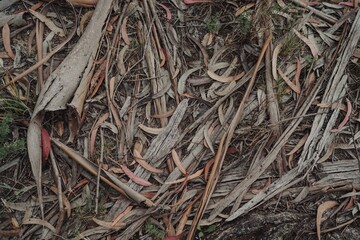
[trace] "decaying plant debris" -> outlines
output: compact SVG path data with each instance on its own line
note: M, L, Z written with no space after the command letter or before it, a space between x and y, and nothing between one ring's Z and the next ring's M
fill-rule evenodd
M1 92L0 134L11 147L1 149L0 171L3 175L0 193L2 201L0 235L12 239L175 239L212 238L225 239L226 232L242 239L258 239L260 230L268 220L272 237L281 237L280 223L287 225L282 237L304 239L321 238L328 233L338 233L340 240L342 228L358 225L359 167L359 63L360 13L357 1L342 2L333 0L319 2L270 0L264 1L235 1L169 0L93 1L78 0L74 1L1 1L0 25L2 29L0 54ZM19 140L27 139L27 155L20 150ZM236 228L224 222L240 222L244 228ZM346 233L355 238L358 231Z

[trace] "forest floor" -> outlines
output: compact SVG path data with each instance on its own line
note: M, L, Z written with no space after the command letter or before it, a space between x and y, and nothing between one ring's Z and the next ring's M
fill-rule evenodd
M252 0L219 1L215 0L97 0L40 1L36 0L5 0L0 2L0 155L0 235L2 239L289 239L360 239L359 203L360 179L359 167L360 129L360 15L358 1L352 1Z

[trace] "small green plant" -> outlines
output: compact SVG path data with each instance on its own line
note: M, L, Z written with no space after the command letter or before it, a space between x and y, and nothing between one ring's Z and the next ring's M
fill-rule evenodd
M216 225L211 225L207 227L204 229L202 229L198 224L197 229L197 236L201 239L203 239L204 238L206 234L210 234L216 231Z
M220 16L220 14L218 13L216 14L211 16L207 19L206 23L207 31L211 33L217 34L219 31L221 27Z
M145 228L145 232L155 239L159 239L159 240L164 238L165 234L166 233L162 230L158 228L154 225L150 223L146 223Z
M21 138L15 141L11 142L10 143L9 136L11 131L10 128L10 123L13 122L13 118L7 115L0 123L0 159L4 159L6 157L11 153L16 153L23 152L25 149L25 140Z
M241 34L245 36L246 35L248 34L251 28L251 21L250 16L246 11L238 16L239 21L240 29Z

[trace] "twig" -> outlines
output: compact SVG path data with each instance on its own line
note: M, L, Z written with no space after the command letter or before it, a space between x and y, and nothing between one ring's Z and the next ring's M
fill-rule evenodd
M99 193L100 180L101 170L103 162L104 146L104 133L102 128L100 128L100 134L101 144L100 159L98 165L97 177L96 188L95 208L95 212L97 215L98 211Z
M264 44L261 52L256 63L253 74L249 82L249 84L244 95L237 111L230 125L228 133L223 135L220 145L218 149L214 164L212 168L211 174L208 182L200 205L192 223L189 233L186 240L192 240L198 224L202 217L209 201L217 183L221 171L222 165L226 155L226 152L229 146L235 130L243 114L245 106L255 81L257 75L257 71L261 63L265 53L272 39L272 35L270 34Z

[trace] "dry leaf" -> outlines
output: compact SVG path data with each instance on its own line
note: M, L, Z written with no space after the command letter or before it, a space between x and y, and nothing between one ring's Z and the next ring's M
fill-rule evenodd
M98 1L99 0L66 0L70 3L75 6L90 7L92 7L96 5Z
M330 132L334 132L333 133L341 131L344 126L345 126L349 119L352 111L352 106L350 101L347 97L346 99L347 103L347 112L345 117L338 127L338 128L330 130Z
M322 216L325 211L336 206L337 204L337 202L335 201L326 201L319 206L317 210L316 225L317 236L319 240L321 239L320 237L321 231L321 227L320 229L321 224Z
M138 127L144 131L151 134L157 135L161 133L164 129L165 128L154 128L148 127L142 124L139 124Z
M137 163L147 170L154 173L161 174L164 172L162 169L159 169L152 166L144 160L143 159L139 151L135 149L133 151L134 158Z
M30 9L29 8L29 12L37 18L42 22L52 31L56 34L61 37L64 37L65 35L64 30L56 26L50 18L48 18L42 14Z
M237 81L238 80L245 75L245 72L242 72L237 75L233 76L226 77L217 75L217 74L212 71L208 70L207 73L209 77L219 82L225 83L229 83L233 81Z
M315 60L316 59L318 58L319 51L315 43L312 42L307 38L298 32L297 30L293 29L294 33L304 42L305 42L310 49L312 54Z
M15 59L15 55L12 50L11 47L10 30L9 26L7 23L3 25L2 32L3 43L5 50L7 54L10 58Z
M277 69L277 60L280 50L282 46L282 44L280 44L276 46L273 52L272 63L272 72L274 80L278 80Z
M121 34L122 38L127 45L131 44L130 43L130 41L127 33L126 26L128 18L127 15L125 18L124 16L123 22L121 26Z
M282 72L281 69L278 68L278 71L280 75L282 78L291 89L295 92L299 94L300 94L301 91L300 86L298 86L291 82L289 78L285 75L286 74Z
M255 6L255 3L249 3L240 8L235 12L235 17L239 16L241 14L254 6Z
M120 166L123 170L126 175L134 182L140 185L145 186L152 186L153 184L137 176L124 165L120 165Z
M176 149L172 149L172 157L175 164L178 168L180 171L181 172L185 175L187 175L186 169L181 165L181 162L179 157L176 151L174 150Z
M129 205L126 209L117 216L113 221L111 225L112 227L116 225L121 219L123 217L132 210L133 206Z
M188 181L196 178L200 176L201 176L202 172L205 170L203 169L201 169L199 170L193 174L187 177L176 180L175 181L165 182L165 184L174 184L184 182L186 180Z
M126 225L125 223L119 222L114 225L113 226L113 222L108 222L100 220L94 217L95 218L92 218L93 221L100 226L101 226L108 229L115 230L119 230L125 227Z
M96 138L97 131L101 124L109 117L109 113L106 113L100 117L91 131L90 138L89 146L90 156L92 156L94 151L94 147Z
M180 94L184 94L185 92L186 81L191 74L201 69L203 67L198 67L196 68L190 69L185 72L180 78L178 82L178 93Z
M130 46L126 45L120 50L119 57L119 59L117 65L117 66L119 69L119 71L121 75L125 75L126 71L126 68L124 62L124 57L125 53L129 47Z
M162 8L163 7L166 12L166 18L167 20L171 20L172 17L171 12L168 7L161 3L159 4Z
M304 135L292 150L287 154L286 155L288 156L293 154L297 152L305 143L309 135L308 133Z
M50 152L51 147L50 138L48 131L46 129L42 128L41 136L42 148L42 160L45 161L48 159Z

